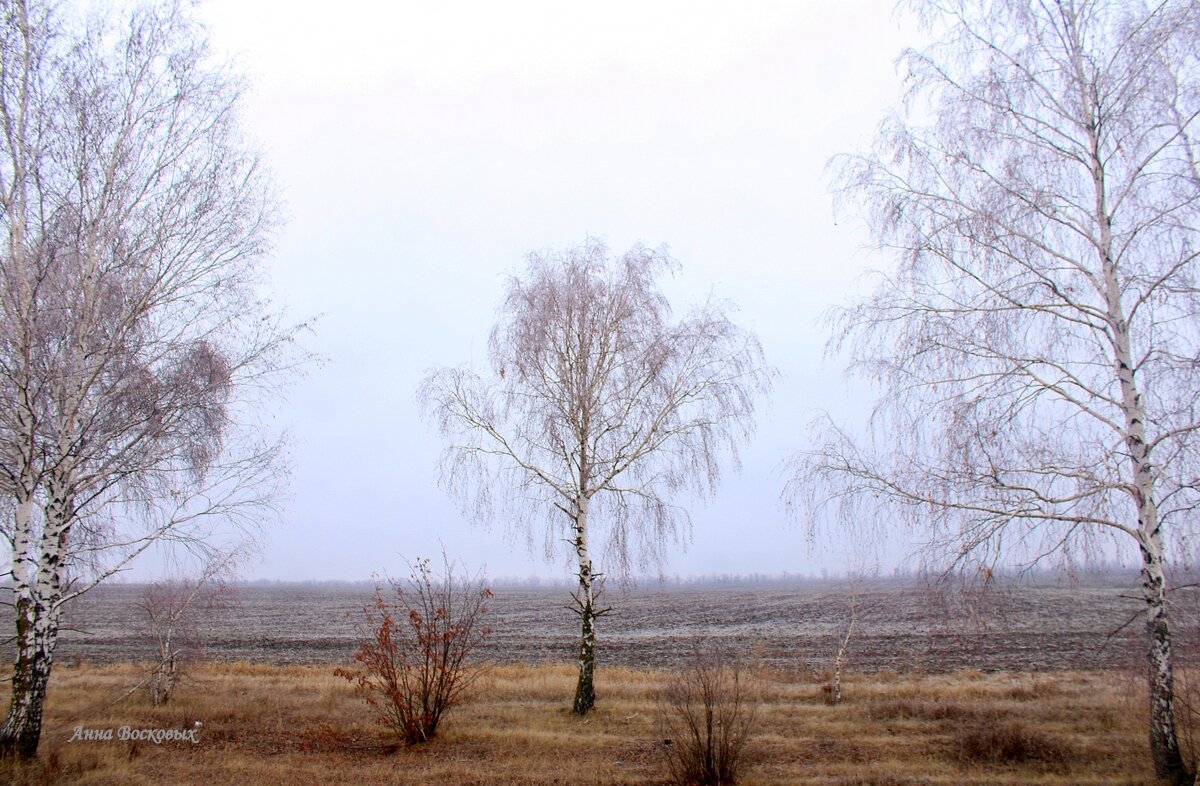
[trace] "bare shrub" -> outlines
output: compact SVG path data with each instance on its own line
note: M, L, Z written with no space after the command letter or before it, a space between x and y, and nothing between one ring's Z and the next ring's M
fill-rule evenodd
M354 667L336 669L334 673L352 682L372 710L377 721L395 732L406 745L425 742L434 736L444 713L462 702L482 671L471 660L472 653L492 632L482 624L493 592L485 586L482 576L458 576L446 558L442 574L435 573L426 558L415 562L408 582L389 580L390 593L380 582L376 586L374 603L365 607L362 631L367 637L356 654Z
M722 649L696 644L688 667L671 678L659 698L659 713L665 752L672 781L680 786L720 786L734 783L744 760L745 747L755 724L757 699L748 683L748 675L742 664Z

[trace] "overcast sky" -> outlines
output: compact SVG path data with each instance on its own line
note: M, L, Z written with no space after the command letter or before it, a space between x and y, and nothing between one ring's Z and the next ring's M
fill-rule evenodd
M294 471L284 522L267 533L261 562L248 568L248 579L360 579L440 548L493 576L568 576L566 556L550 561L505 536L504 526L473 526L435 484L441 438L419 418L413 391L429 367L482 362L504 275L519 269L525 252L601 236L619 253L637 241L668 245L683 269L666 287L679 313L711 292L738 304L740 323L756 331L781 377L738 475L727 474L717 497L707 503L684 499L695 519L691 542L671 553L664 574L840 572L855 563L843 544L788 523L779 501L786 457L805 444L805 425L819 408L843 420L861 420L868 394L844 381L839 363L823 360L822 311L847 299L866 269L886 262L862 250L870 238L851 216L835 218L824 166L831 155L865 147L901 88L893 61L916 31L883 0L836 2L426 2L213 0L202 8L216 50L232 54L251 81L244 126L265 152L286 198L288 219L270 263L275 295L295 319L321 315L308 346L328 361L298 382L276 414L290 433Z

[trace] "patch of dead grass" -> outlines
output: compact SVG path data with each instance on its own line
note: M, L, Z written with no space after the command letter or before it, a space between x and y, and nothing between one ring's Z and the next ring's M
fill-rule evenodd
M490 786L550 786L554 784L663 784L667 778L653 699L667 672L603 666L597 671L598 710L582 720L569 712L575 674L570 664L493 666L478 687L476 699L449 714L435 741L415 748L396 747L383 729L373 725L349 687L326 666L273 666L261 664L211 664L199 667L171 704L155 708L140 694L114 705L112 701L141 674L134 664L56 666L47 702L40 760L31 765L0 770L0 782L29 786L79 786L248 783L283 786L303 784L486 784ZM1067 786L1148 786L1154 783L1145 738L1145 713L1132 705L1126 686L1110 674L1080 673L1039 674L849 675L842 705L828 707L819 700L820 681L766 670L757 675L762 702L743 782L749 786L808 784L824 786ZM197 719L204 724L199 743L69 742L74 728L189 728ZM989 729L1011 730L1025 750L985 738Z

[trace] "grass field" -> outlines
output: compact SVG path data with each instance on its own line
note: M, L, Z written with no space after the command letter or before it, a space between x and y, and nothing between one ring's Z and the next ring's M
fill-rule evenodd
M134 664L56 666L48 696L39 762L0 773L13 784L255 784L286 786L309 784L659 784L668 782L654 698L668 671L599 666L597 711L581 720L568 712L575 674L569 665L494 666L478 687L476 699L448 715L436 740L414 748L398 748L367 716L363 704L329 666L214 664L197 667L170 706L154 708L141 691L114 705L114 700L140 677ZM1136 680L1112 672L996 673L962 672L932 676L885 674L849 675L842 705L828 707L821 699L821 681L812 675L761 670L753 677L762 700L741 783L859 786L1027 784L1153 784L1145 730L1145 699ZM118 729L189 729L202 722L197 742L120 741ZM114 730L114 740L71 741L76 726Z

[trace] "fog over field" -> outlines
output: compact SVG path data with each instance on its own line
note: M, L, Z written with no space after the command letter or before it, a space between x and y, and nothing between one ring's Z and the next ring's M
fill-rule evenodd
M1138 610L1139 602L1128 595L1128 576L1108 575L1070 581L1044 577L1039 582L995 587L974 600L939 591L909 579L877 580L862 585L856 598L857 623L848 661L854 670L945 671L964 668L1026 670L1130 667L1140 662L1141 625L1120 629L1120 622ZM693 586L650 584L622 591L614 587L605 597L615 608L606 618L598 640L603 664L668 667L700 637L724 642L775 667L818 673L829 668L850 617L850 586L842 582L767 580ZM347 663L360 640L354 628L371 596L369 586L281 584L237 586L222 608L200 621L196 643L205 656L216 660L279 663ZM567 592L559 587L499 586L485 623L495 631L480 652L482 659L499 662L570 662L578 651L578 623L566 608ZM152 641L139 633L145 623L137 602L145 588L135 585L111 585L87 595L71 610L59 649L60 659L108 662L151 657ZM1184 641L1194 639L1194 631L1180 630Z
M694 530L664 552L666 574L842 572L861 559L834 530L814 542L788 520L779 502L786 458L805 445L804 427L821 408L857 424L872 394L843 380L839 358L824 359L823 311L846 300L865 271L886 261L863 250L869 236L851 213L835 220L824 166L831 155L869 142L872 130L900 87L894 61L902 46L920 39L914 24L884 0L778 4L608 3L602 8L558 3L343 3L333 15L314 6L262 0L215 0L202 6L217 48L235 53L251 79L244 120L278 176L289 210L270 264L271 285L294 318L321 315L307 345L326 359L296 383L275 418L290 430L292 477L279 522L264 533L262 559L246 568L248 579L359 579L441 549L494 575L566 576L569 562L543 560L543 534L510 536L505 519L474 527L436 485L436 463L445 443L420 419L414 399L417 383L429 367L485 363L488 337L506 280L528 252L601 236L618 255L635 243L666 244L683 269L664 283L677 315L710 295L736 304L735 321L760 335L768 362L782 372L773 395L758 410L758 432L745 449L742 473L729 472L708 504L683 494L676 502L694 515ZM884 543L878 556L888 569L907 554L906 546ZM139 578L156 577L162 560L148 559L135 570Z

